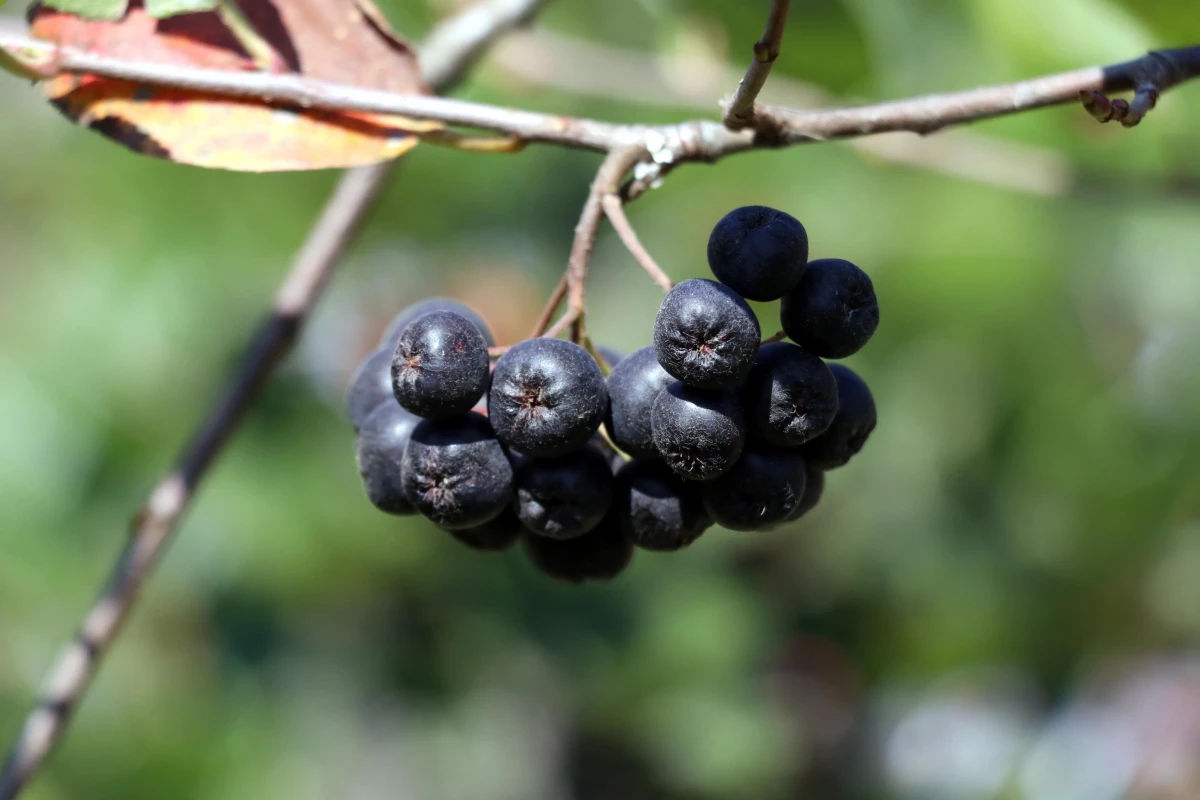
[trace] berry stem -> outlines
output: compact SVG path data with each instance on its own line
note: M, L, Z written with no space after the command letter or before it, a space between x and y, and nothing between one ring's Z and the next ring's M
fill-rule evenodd
M632 226L624 210L624 204L619 193L606 193L602 198L602 205L607 216L625 246L655 283L665 292L669 292L674 285L671 279L642 244L636 232Z
M555 313L566 296L568 287L567 275L564 273L551 295L532 332L530 338L537 338L546 334Z

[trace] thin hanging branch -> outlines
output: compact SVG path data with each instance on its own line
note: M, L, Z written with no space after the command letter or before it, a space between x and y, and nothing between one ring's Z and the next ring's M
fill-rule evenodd
M40 701L29 715L0 773L0 800L16 798L67 730L71 715L85 695L100 664L132 610L141 589L159 561L197 487L292 343L390 173L391 164L379 164L347 171L313 227L278 292L270 315L251 339L236 372L169 473L160 480L133 521L132 530L103 590L87 613L74 639L66 645L48 673ZM480 55L489 41L529 18L546 0L494 0L482 3L443 23L432 33L422 52L422 78L434 91L445 91Z

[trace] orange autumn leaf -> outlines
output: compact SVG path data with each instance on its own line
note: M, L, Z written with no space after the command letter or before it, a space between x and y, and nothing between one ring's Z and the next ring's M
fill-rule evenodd
M298 170L349 167L396 158L417 144L417 133L442 126L392 115L316 110L182 89L149 86L92 75L60 75L44 83L46 95L67 117L140 153L198 166L246 171ZM425 93L414 50L387 28L382 16L365 0L239 0L238 4L257 36L270 47L282 69L319 79L400 93ZM39 6L31 11L32 36L100 55L169 65L245 71L257 69L253 60L215 11L157 19L151 18L137 0L119 21L88 20Z

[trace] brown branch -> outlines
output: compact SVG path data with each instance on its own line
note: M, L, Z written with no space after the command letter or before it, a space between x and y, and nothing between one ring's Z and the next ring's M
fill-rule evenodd
M1151 86L1159 93L1200 75L1200 45L1172 50L1154 51L1138 59L1105 67L1093 67L1007 84L948 94L937 94L863 107L831 110L803 111L760 105L755 126L784 142L854 137L894 131L906 131L929 134L947 127L1059 104L1078 102L1082 92L1111 92L1137 89L1143 93Z
M672 280L662 269L642 244L624 211L624 204L621 195L617 192L604 194L601 200L605 213L625 246L655 283L667 293L673 286Z
M558 336L570 326L573 341L579 342L584 339L585 289L592 250L597 237L599 224L604 215L603 198L607 195L615 195L619 190L624 175L640 160L650 156L645 149L637 147L627 147L612 151L601 165L591 186L578 222L564 277L567 289L567 309L563 316L546 332L545 336Z
M724 125L733 130L738 130L752 125L755 120L755 100L765 83L778 56L791 0L772 0L767 22L763 35L753 46L753 59L733 96L726 106L723 117Z
M295 75L221 71L121 60L54 46L19 34L0 31L0 50L18 63L45 71L49 62L59 71L91 73L148 84L172 86L327 109L387 113L504 133L529 141L604 152L632 147L649 149L656 163L713 162L729 155L750 150L900 131L928 133L950 126L1079 100L1080 91L1116 92L1153 84L1160 92L1200 75L1200 45L1151 53L1139 59L1106 67L1094 67L991 87L848 108L801 111L774 106L757 105L755 130L732 131L709 119L662 126L626 125L553 115L430 96L402 95L301 78Z
M657 109L674 108L704 113L712 108L712 98L740 79L743 73L709 57L654 54L570 36L540 28L507 37L492 53L490 62L526 83L620 103L646 105ZM911 166L1007 189L1049 196L1062 195L1075 177L1069 159L1056 151L961 129L933 138L912 136L902 132L847 140L842 142L872 159ZM779 104L795 108L848 106L850 101L832 96L814 86L773 72L768 89ZM687 82L671 81L670 75L687 75Z
M283 356L288 352L300 329L384 183L392 165L384 163L347 171L312 229L277 294L272 312L249 342L237 371L169 472L156 486L134 519L130 534L103 590L86 615L75 638L68 643L50 669L40 701L27 718L0 773L0 800L11 800L21 792L66 731L70 719L89 687L99 666L133 608L140 591L158 563L196 489ZM491 39L527 19L546 0L496 0L478 5L438 27L423 50L422 69L424 82L438 91L448 88Z
M549 327L555 313L566 296L568 288L568 275L564 273L547 302L532 331L530 338L537 338L545 334Z

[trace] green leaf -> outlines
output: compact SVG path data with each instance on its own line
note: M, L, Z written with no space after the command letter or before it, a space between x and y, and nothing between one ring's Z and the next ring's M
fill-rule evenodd
M148 16L155 18L163 18L179 14L212 11L219 5L220 0L146 0L145 5Z
M115 21L124 17L128 4L128 0L45 0L44 5L51 8L87 19Z

